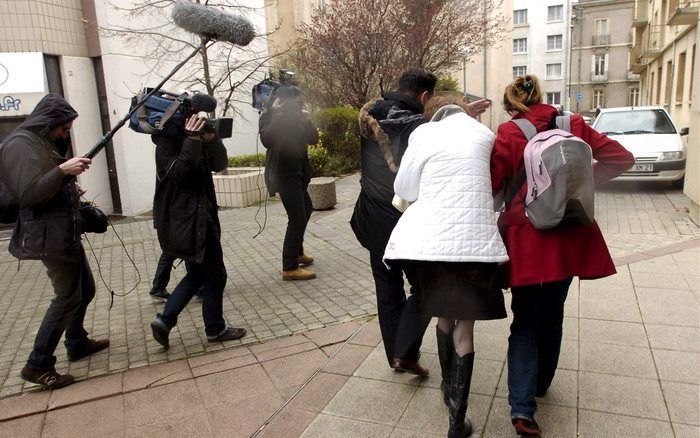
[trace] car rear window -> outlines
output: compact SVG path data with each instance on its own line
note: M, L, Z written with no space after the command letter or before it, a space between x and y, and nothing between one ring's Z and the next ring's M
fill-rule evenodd
M674 134L676 131L667 114L662 110L636 110L632 111L621 111L600 113L595 128L598 132L609 134L646 134L650 133L657 134Z

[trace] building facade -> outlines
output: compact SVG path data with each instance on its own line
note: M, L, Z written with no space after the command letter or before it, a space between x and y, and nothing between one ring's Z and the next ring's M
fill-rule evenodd
M694 204L691 216L697 224L699 220L698 205L700 201L700 95L697 82L700 69L700 59L698 59L698 47L700 43L698 27L700 0L636 0L634 6L633 35L634 39L631 57L632 70L640 75L641 83L641 101L643 105L663 106L669 113L678 128L690 127L690 134L685 137L687 155L684 193L690 197Z
M570 0L513 0L513 8L512 73L513 78L527 74L535 74L540 80L544 101L550 104L563 106L568 110L569 103L567 98L569 38Z
M632 40L631 31L634 5L634 1L626 0L580 0L572 9L571 29L572 37L571 62L571 111L594 117L598 108L608 108L641 105L639 76L630 71L630 56Z
M154 17L147 17L138 22L114 9L109 0L64 0L58 3L35 0L5 0L0 3L0 23L5 29L0 38L0 141L30 114L37 102L48 92L58 93L67 99L79 114L71 132L73 155L86 154L129 110L132 96L143 87L156 85L185 54L175 53L172 61L164 62L155 69L146 63L147 52L142 42L134 44L116 36L109 36L97 30L128 27L136 29L153 27ZM151 210L155 183L154 146L148 135L138 134L125 127L117 132L109 146L94 159L90 170L79 177L80 184L89 191L88 196L107 212L133 215ZM230 155L255 152L257 132L257 114L250 105L240 104L238 109L241 116L235 117L234 137L225 141ZM264 28L263 15L249 14L259 32ZM262 11L263 0L245 0L243 4ZM137 4L137 0L120 1L120 7L128 8ZM178 86L168 82L164 88L171 89ZM255 50L264 52L267 47L263 44Z

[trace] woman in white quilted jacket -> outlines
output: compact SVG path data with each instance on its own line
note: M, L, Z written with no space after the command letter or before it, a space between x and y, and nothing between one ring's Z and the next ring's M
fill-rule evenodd
M475 321L506 318L503 294L500 288L499 264L509 260L496 224L490 177L490 159L495 137L491 130L466 114L464 103L451 97L436 97L427 104L425 114L431 122L420 126L412 134L394 184L396 196L412 203L405 211L391 235L384 255L387 265L410 264L415 266L418 279L419 308L426 316L439 318L436 331L444 400L449 409L449 438L469 437L472 432L472 426L466 415L474 359L473 330Z

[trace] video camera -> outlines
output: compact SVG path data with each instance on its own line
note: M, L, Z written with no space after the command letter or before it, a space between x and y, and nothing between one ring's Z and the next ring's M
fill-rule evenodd
M284 69L279 69L279 82L275 81L268 77L253 87L252 94L252 106L259 111L265 111L272 108L275 101L279 96L292 97L298 97L302 92L293 80L294 72Z
M176 137L185 137L185 122L191 115L201 112L214 112L217 102L213 97L202 93L195 93L191 95L187 93L177 94L161 90L146 100L145 104L139 108L131 117L129 127L136 132L147 134L156 134L161 133ZM233 119L229 118L207 119L202 133L213 133L218 139L229 138L232 136ZM132 98L132 109L145 96L153 90L146 87L142 92Z

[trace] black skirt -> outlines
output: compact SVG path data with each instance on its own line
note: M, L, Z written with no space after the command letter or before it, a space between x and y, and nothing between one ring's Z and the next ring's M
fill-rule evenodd
M495 263L465 262L444 262L402 261L411 265L415 270L418 286L414 292L417 296L419 309L425 316L446 318L457 320L482 320L501 319L507 317L503 293L501 289L499 264Z

